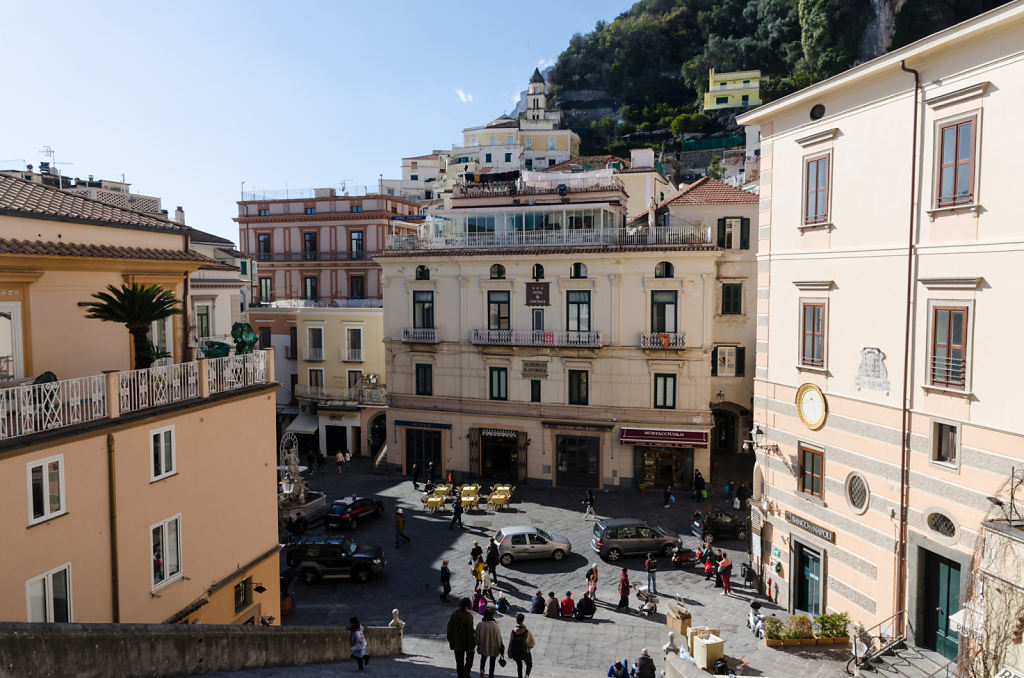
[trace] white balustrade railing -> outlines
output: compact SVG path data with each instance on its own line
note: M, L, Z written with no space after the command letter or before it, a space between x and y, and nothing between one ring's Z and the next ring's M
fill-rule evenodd
M199 397L198 372L198 362L188 362L119 372L118 376L119 396L119 408L122 413L131 412Z
M98 375L33 385L24 385L0 390L0 440L61 428L107 417L105 376Z
M557 331L535 330L498 330L474 329L471 338L472 343L478 345L529 346L570 347L584 347L591 348L602 346L600 332L594 331Z
M264 383L266 379L266 360L264 351L257 351L250 354L234 355L208 360L209 376L209 393L214 394Z
M662 227L605 228L501 231L470 233L446 233L419 235L388 235L388 250L408 250L458 248L491 248L537 246L612 246L619 245L642 246L675 245L714 245L710 226L699 224L687 224Z
M359 348L347 348L349 349L341 348L341 356L340 360L343 362L363 362L364 358L363 349Z
M438 328L404 328L402 332L402 342L409 343L439 343L440 337Z
M384 404L386 400L386 389L378 387L362 387L342 388L308 385L295 385L295 395L300 398L322 401L343 401L367 404Z

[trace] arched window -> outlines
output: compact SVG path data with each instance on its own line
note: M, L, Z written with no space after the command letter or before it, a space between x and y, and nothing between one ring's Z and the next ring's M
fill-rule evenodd
M587 267L583 263L577 262L572 264L570 275L571 278L587 278Z
M655 268L655 278L674 278L674 268L672 263L666 261L662 261L657 264Z
M544 278L544 269L542 265L538 263L533 265L532 274L533 279L539 280Z
M421 265L416 268L415 273L415 280L430 280L430 273L429 268L424 265Z
M490 279L504 279L506 274L505 271L505 267L499 264L495 264L490 267Z

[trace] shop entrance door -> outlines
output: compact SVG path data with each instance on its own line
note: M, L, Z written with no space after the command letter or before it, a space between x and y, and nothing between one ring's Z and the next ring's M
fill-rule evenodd
M600 486L600 439L595 436L569 436L559 435L556 439L556 460L557 466L556 483L560 486L590 487L595 488Z
M813 617L821 613L821 558L820 553L801 544L797 544L796 559L795 601L794 605L797 611L804 612Z
M518 456L516 432L510 431L506 434L495 435L484 431L481 437L481 477L501 481L513 481L517 479L518 469Z
M441 476L441 462L442 434L440 430L414 429L408 428L405 437L406 473L411 473L412 465L417 464L422 478L426 477L428 465L432 460L434 464L435 474Z
M638 484L643 484L647 487L664 486L671 482L676 489L689 489L692 483L693 473L693 448L660 448L635 446L634 451L634 477Z
M955 659L958 653L959 637L957 632L950 627L949 617L960 609L960 568L957 563L932 552L924 550L925 559L924 606L924 625L923 646L938 652L948 659Z

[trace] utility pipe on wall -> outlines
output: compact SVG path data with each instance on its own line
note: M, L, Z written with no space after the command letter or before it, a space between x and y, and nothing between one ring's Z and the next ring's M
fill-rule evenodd
M895 577L895 587L894 614L898 615L895 621L898 632L902 632L908 622L900 612L906 608L907 515L907 510L910 418L909 397L911 338L911 325L913 317L915 218L917 207L915 199L917 158L918 120L920 77L919 71L906 67L905 60L901 60L900 67L905 72L914 74L911 178L909 196L909 204L905 327L901 416L900 500Z
M117 527L116 482L115 461L115 436L111 433L106 435L107 451L108 491L110 546L111 569L112 621L116 623L121 623L119 592L118 534Z

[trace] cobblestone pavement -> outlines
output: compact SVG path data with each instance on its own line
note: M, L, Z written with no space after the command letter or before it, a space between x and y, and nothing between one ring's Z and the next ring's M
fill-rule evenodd
M585 590L584 572L591 562L599 565L598 610L593 621L579 622L527 615L527 624L536 638L533 676L603 675L616 658L627 657L632 663L642 647L649 647L660 671L668 630L665 624L666 596L678 597L692 613L694 623L721 628L731 666L739 657L748 662L744 675L815 677L842 675L848 650L812 650L767 648L753 638L744 624L753 591L735 583L732 596L725 596L692 570L677 570L663 557L656 587L663 598L658 613L648 618L634 613L616 613L618 571L625 565L632 581L644 584L643 557L625 558L615 565L599 560L589 545L594 522L583 519L582 490L520 487L509 511L465 513L463 530L448 528L451 514L426 514L410 482L397 476L372 475L357 464L354 472L344 475L333 472L311 478L311 487L326 491L330 500L349 494L382 497L389 514L359 526L350 536L360 542L384 546L387 563L383 575L364 585L346 580L306 585L298 581L291 587L296 611L283 621L288 625L343 625L355 614L367 625L384 625L397 607L405 624L404 657L375 662L371 668L379 675L454 675L454 663L445 638L446 623L455 603L443 604L439 598L439 569L443 559L450 559L454 597L473 594L468 555L474 539L484 545L499 527L529 523L570 538L574 552L560 563L548 560L525 561L498 568L495 594L504 593L513 607L513 615L498 615L505 639L514 625L514 611L524 611L535 591L554 591L560 599L570 589L578 599ZM597 514L602 517L639 517L682 533L687 547L698 545L687 529L695 507L688 496L677 492L677 501L669 510L661 506L661 492L597 492ZM331 668L297 667L245 672L254 676L332 676ZM406 531L412 542L396 550L390 513L403 506L407 517ZM739 564L746 561L743 543L724 541L718 545L731 554L739 580ZM763 610L785 616L785 612L765 600ZM495 675L516 675L513 662ZM333 665L335 670L355 670L353 664ZM428 673L427 665L443 666L445 671ZM314 526L309 533L323 533L322 527Z

